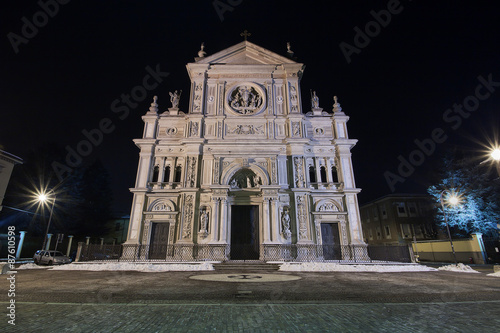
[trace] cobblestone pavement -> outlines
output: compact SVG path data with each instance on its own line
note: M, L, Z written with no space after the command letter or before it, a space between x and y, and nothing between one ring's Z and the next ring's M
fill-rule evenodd
M385 332L495 332L500 326L500 301L494 302L429 303L421 304L379 303L361 304L267 304L263 305L235 304L146 304L70 304L48 303L43 304L23 303L18 305L18 314L15 327L9 327L8 332L191 332Z
M5 275L0 277L0 304L3 321L0 325L0 332L392 332L496 332L500 326L500 279L480 274L446 272L398 273L307 273L275 272L271 274L299 275L301 280L263 283L235 283L193 280L188 277L195 275L212 274L216 272L171 272L163 273L55 271L39 270L19 271L16 275L16 326L9 325L7 314L9 284ZM242 272L227 272L234 275ZM256 274L272 272L252 272Z

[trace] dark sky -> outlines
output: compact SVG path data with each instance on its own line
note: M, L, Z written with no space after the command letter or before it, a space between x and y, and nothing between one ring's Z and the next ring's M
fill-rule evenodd
M344 110L351 118L348 124L351 138L360 139L352 151L357 186L362 188L361 203L392 192L384 177L386 170L398 175L399 155L407 158L418 148L413 141L430 139L434 129L441 128L447 137L404 182L396 184L395 192L423 192L443 153L458 146L473 150L481 149L480 144L497 135L499 127L500 87L478 88L482 100L477 99L478 76L500 83L500 6L491 1L268 1L243 0L199 1L72 1L54 8L51 4L52 18L42 14L42 8L37 1L13 1L4 4L1 11L0 142L1 149L22 157L41 145L51 142L74 148L84 138L82 131L95 129L103 118L109 118L115 127L82 163L89 163L99 157L112 176L116 212L128 213L132 196L127 189L134 186L139 151L131 140L142 136L143 123L140 117L146 112L154 94L159 96L160 110L170 107L168 91L190 89L185 64L193 61L203 41L209 55L240 42L240 33L247 28L252 34L248 40L283 56L286 52L286 42L290 42L298 61L306 65L302 83L304 109L309 110L309 89L316 90L322 107L330 112L333 95L337 95ZM170 74L121 120L110 108L113 101L142 83L148 65ZM363 32L368 25L372 37L351 54L349 64L341 49L341 42L355 47L356 26ZM467 101L475 111L464 116L448 113L448 109ZM374 12L387 21L387 6L393 11L384 28L374 23ZM227 4L225 12L219 14L213 4ZM38 23L37 31L26 29L35 19ZM188 101L185 97L181 102L181 109L186 110ZM20 43L14 47L9 37Z

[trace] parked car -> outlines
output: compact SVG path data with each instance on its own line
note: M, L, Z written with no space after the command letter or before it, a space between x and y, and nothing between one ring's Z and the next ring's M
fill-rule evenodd
M37 250L33 257L35 264L45 264L49 265L66 264L71 263L71 259L66 256L62 253L58 251Z

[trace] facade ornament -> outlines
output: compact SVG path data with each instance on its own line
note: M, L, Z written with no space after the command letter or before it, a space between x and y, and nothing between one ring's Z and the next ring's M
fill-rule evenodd
M231 131L231 133L236 134L243 134L247 135L252 134L264 134L263 126L245 125L237 125L235 129Z
M232 91L231 95L229 97L229 103L232 109L237 112L244 115L252 114L259 110L262 105L263 101L263 97L261 95L254 87L245 85L241 85Z
M186 195L185 204L185 208L184 213L185 219L183 229L182 238L187 239L191 238L191 224L193 216L193 195Z
M252 188L250 177L248 177L246 178L247 184L247 188Z
M290 218L288 210L289 209L285 209L282 214L281 222L282 230L283 237L287 240L290 240L291 236L290 225Z
M304 201L304 197L302 196L298 196L297 199L298 202L297 207L297 212L299 223L299 239L306 239L307 237L306 215L305 210Z
M172 108L170 109L178 109L179 101L180 101L180 97L182 93L182 91L181 89L179 93L176 89L174 93L170 92L169 91L170 98L171 104L172 102Z
M206 53L204 50L205 46L203 41L201 44L201 48L199 52L198 50L198 57L202 58L205 57Z
M301 157L296 157L294 158L295 170L295 182L297 187L304 187L304 179L302 171L302 168L303 162Z
M158 111L158 109L159 111L157 102L158 98L159 97L155 96L153 98L153 102L152 102L148 113L153 113L157 114Z

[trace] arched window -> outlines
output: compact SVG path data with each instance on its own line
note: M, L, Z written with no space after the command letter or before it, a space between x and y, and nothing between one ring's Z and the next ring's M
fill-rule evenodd
M174 182L181 182L182 168L181 166L177 166L175 169L175 173Z
M171 172L170 166L166 166L164 170L164 182L169 182L170 180L170 170Z
M332 166L331 170L332 174L332 178L334 183L338 183L339 182L337 168L334 166Z
M326 168L323 166L321 166L320 169L321 182L323 183L327 182Z
M156 182L158 181L159 171L159 167L160 166L156 165L153 170L152 182Z
M310 166L309 169L309 179L310 183L315 183L317 182L316 177L316 171L314 167L315 166Z

